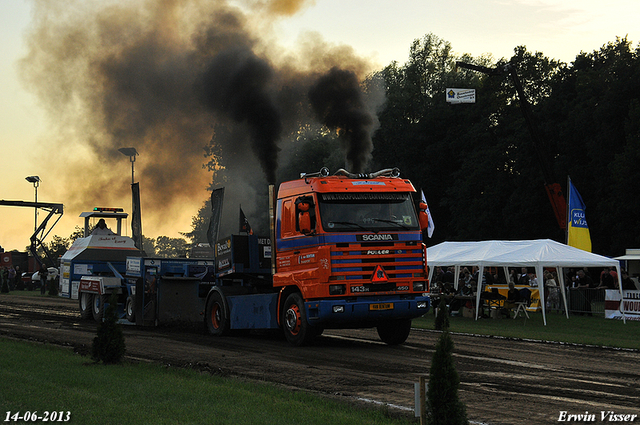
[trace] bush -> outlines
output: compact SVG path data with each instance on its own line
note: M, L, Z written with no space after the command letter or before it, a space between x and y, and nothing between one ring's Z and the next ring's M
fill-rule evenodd
M126 349L124 337L121 327L117 322L117 294L113 293L109 299L109 304L106 310L104 320L98 325L97 335L94 339L92 345L92 358L97 362L101 361L105 364L116 364L121 361Z
M427 393L426 409L427 419L427 424L432 425L467 425L466 407L459 399L458 394L459 376L455 367L452 355L453 347L453 342L448 331L444 331L437 342L431 365Z
M438 308L437 314L435 320L435 325L434 323L435 330L448 330L450 322L449 321L449 314L447 305L444 298L441 298Z
M49 288L48 295L53 296L57 296L58 294L58 279L54 279L48 281Z

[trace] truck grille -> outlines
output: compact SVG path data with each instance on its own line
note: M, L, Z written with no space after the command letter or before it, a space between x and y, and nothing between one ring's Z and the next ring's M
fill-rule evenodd
M384 292L397 290L397 284L408 285L411 278L424 279L423 261L422 256L423 252L421 246L404 242L379 242L375 243L338 244L331 251L331 275L330 280L348 281L351 285L360 284L363 292ZM389 278L387 282L376 284L371 282L371 277L377 265L381 265Z

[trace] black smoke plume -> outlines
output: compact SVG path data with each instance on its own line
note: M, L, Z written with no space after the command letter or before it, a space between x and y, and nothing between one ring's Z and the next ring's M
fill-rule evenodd
M135 178L139 181L145 232L152 237L189 230L191 219L208 196L207 188L226 186L225 204L231 205L235 219L240 202L252 225L256 214L267 209L259 202L247 202L266 192L266 181L274 182L279 156L284 156L313 118L307 94L319 75L336 66L354 71L346 75L347 84L332 86L324 77L318 87L328 86L326 96L337 96L340 100L329 101L326 124L350 136L348 159L360 168L372 149L363 132L368 125L357 96L357 79L373 69L348 46L328 44L315 34L302 35L292 52L282 49L275 40L272 24L313 4L313 0L121 0L96 1L82 0L33 1L33 20L25 38L27 53L19 65L24 86L34 93L51 119L52 128L36 154L38 163L56 178L56 188L49 187L51 198L63 202L69 218L95 206L130 207L130 163L117 149L134 146L140 154L135 163ZM351 101L353 111L345 120L333 112ZM343 95L340 88L355 92ZM343 75L336 70L328 75Z
M309 98L314 111L318 119L330 129L337 130L346 154L347 165L353 173L360 173L365 171L364 169L371 157L372 145L371 134L374 124L374 119L364 100L364 96L360 87L358 79L354 72L333 67L312 86L309 92Z
M282 133L282 126L279 113L273 100L273 96L269 91L269 84L272 79L274 72L270 65L264 60L257 57L252 51L242 48L221 52L210 62L201 79L200 86L201 90L200 94L206 104L218 112L227 115L238 123L246 124L250 131L252 148L261 165L269 184L275 184L275 178L277 167L277 157L279 149L277 145Z

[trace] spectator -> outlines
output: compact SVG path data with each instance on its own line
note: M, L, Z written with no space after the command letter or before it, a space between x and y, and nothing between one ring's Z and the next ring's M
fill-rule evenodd
M621 269L622 281L622 289L625 290L635 290L637 289L634 282L629 276L627 271L623 269L622 271Z
M576 282L579 294L578 303L576 306L578 311L582 314L585 313L589 316L593 315L592 314L591 306L592 294L593 293L592 289L596 287L591 277L587 275L583 269L579 269L577 273Z
M8 293L9 291L8 278L8 273L6 267L2 267L0 270L0 292L4 293Z
M521 271L521 272L518 278L518 282L516 282L520 285L528 286L530 281L530 279L527 268L522 266Z
M8 270L8 282L9 290L12 291L15 289L16 273L17 275L16 269L11 265Z
M617 285L616 284L613 277L610 272L611 271L607 268L606 268L601 272L599 286L598 284L597 289L615 289ZM617 281L617 277L616 275L616 279Z
M555 274L545 270L544 275L545 296L546 302L545 306L549 309L550 308L559 309L559 299L558 284L555 277Z
M46 284L48 272L47 267L42 263L40 268L39 271L39 279L41 284L40 291L43 296L45 293Z
M454 283L454 268L452 267L448 267L446 271L443 273L442 278L442 282L445 283Z

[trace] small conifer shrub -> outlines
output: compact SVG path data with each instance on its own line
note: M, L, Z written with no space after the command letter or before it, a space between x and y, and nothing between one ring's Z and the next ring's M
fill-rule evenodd
M456 370L452 354L453 348L453 341L449 332L445 330L441 335L436 345L430 370L426 404L427 425L468 425L468 421L466 413L466 406L460 401L458 396L459 376Z
M105 364L118 364L122 359L126 349L124 336L121 327L117 322L117 296L114 292L109 299L109 304L104 313L104 320L98 325L97 335L94 339L92 345L92 358L97 362L101 361Z

